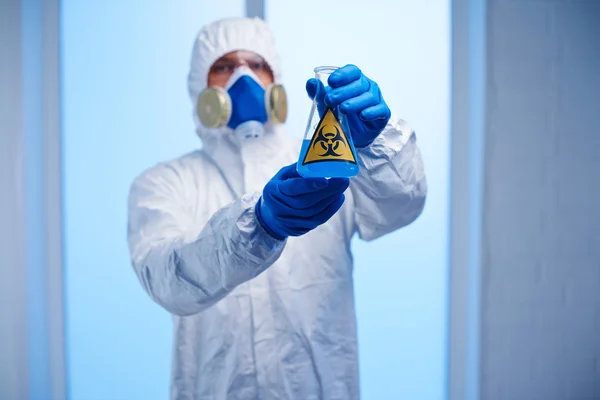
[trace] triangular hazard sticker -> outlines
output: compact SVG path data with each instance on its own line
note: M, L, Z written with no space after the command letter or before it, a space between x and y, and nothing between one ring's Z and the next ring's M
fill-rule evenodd
M356 164L356 159L347 137L339 121L335 116L331 109L327 108L314 133L306 152L302 165L318 162L331 161L342 161Z

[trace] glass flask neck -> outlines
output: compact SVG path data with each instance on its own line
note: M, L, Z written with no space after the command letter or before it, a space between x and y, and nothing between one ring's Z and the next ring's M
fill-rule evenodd
M332 73L338 69L338 67L332 66L319 66L321 67L316 67L314 70L315 74L315 78L319 80L325 84L326 86L329 77Z

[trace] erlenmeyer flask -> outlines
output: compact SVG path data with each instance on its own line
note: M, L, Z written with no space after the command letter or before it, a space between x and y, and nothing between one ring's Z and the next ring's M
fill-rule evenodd
M332 108L325 105L324 100L325 94L329 92L328 78L338 67L321 66L314 69L316 79L320 82L318 89L312 104L310 115L296 169L301 177L323 177L327 178L342 177L355 177L359 171L357 156L345 115L339 112L337 107Z

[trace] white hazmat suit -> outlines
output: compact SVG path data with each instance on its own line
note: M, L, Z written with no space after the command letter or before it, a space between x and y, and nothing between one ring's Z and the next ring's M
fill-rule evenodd
M272 237L257 223L254 208L264 186L281 168L297 161L302 140L285 136L282 125L267 124L265 134L259 139L240 139L229 128L205 129L196 118L197 132L203 142L202 149L152 167L135 179L130 191L128 238L133 267L143 287L152 299L174 315L174 347L171 398L203 400L240 399L345 399L359 399L359 385L351 239L356 232L362 240L372 240L407 225L418 217L424 206L427 188L421 157L414 132L404 121L392 116L385 129L369 147L357 149L361 173L351 180L344 205L329 221L303 236L279 240ZM271 66L276 84L281 82L280 64L272 35L265 22L258 19L235 18L218 21L201 30L194 45L188 82L190 96L194 107L199 94L205 87L210 66L224 54L237 50L253 51L263 57Z

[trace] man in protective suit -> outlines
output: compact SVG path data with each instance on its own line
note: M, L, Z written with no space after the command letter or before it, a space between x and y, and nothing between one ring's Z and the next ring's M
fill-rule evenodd
M174 315L174 347L171 398L204 400L237 399L359 399L359 388L351 238L356 233L367 242L412 223L423 210L427 189L424 171L414 132L405 122L391 114L376 83L351 64L341 68L330 76L327 90L318 80L310 79L306 86L309 97L345 113L358 154L359 175L351 179L300 178L295 166L301 146L300 140L284 135L285 108L279 59L269 27L260 19L233 18L218 21L203 28L195 41L188 80L197 132L203 143L202 149L152 167L134 180L130 191L128 237L133 267L142 285L151 298Z

